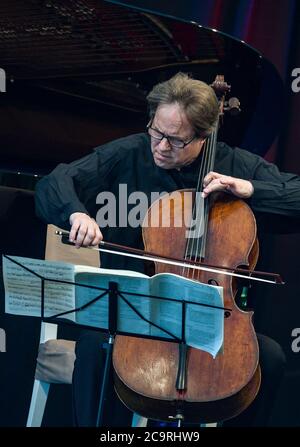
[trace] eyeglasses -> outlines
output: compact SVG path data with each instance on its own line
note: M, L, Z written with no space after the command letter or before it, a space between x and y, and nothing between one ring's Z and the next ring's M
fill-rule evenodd
M149 135L155 139L160 141L166 138L170 146L175 148L178 149L184 149L184 147L191 143L193 140L197 138L197 135L194 135L192 139L187 142L185 142L182 140L175 137L170 136L166 135L154 128L149 125L147 128Z

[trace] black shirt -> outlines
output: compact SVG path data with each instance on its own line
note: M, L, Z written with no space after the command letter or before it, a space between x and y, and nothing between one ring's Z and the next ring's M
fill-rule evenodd
M152 193L170 192L179 189L196 187L201 155L191 164L178 170L174 169L169 170L160 168L154 163L150 143L150 137L143 133L119 139L96 148L92 154L69 164L60 164L37 184L36 193L36 214L45 221L70 230L69 217L73 212L84 212L95 218L99 209L100 192L107 191L113 193L118 202L121 184L127 196L136 191L142 191L147 195L150 207ZM232 148L223 143L218 143L214 171L224 174L251 181L254 187L254 194L248 202L253 210L282 215L300 217L300 177L293 174L281 173L275 165L267 162L259 156L238 148ZM141 229L123 226L125 222L119 222L118 207L117 214L110 217L115 225L101 229L105 240L130 246L142 248ZM102 267L124 268L140 270L140 264L129 258L101 255ZM128 203L128 213L134 205Z

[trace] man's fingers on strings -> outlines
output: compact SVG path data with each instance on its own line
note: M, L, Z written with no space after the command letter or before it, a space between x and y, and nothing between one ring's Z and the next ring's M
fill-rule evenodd
M203 186L204 188L208 186L213 180L218 178L221 177L221 174L211 171L205 177L203 181Z
M211 181L203 190L202 196L205 198L206 197L211 193L217 191L221 191L225 189L227 189L225 185L227 184L227 182L223 184L222 182L221 184L220 178L216 178L212 180Z
M235 179L234 179L231 177L223 177L225 178L220 178L220 183L226 187L234 187L235 185Z
M224 179L220 179L220 182L221 188L219 189L225 191L230 192L235 190L235 184L234 180L230 179L231 178L228 178Z

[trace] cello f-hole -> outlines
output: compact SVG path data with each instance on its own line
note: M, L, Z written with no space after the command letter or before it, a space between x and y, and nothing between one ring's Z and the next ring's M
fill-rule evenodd
M219 286L219 284L216 280L212 279L210 279L206 282L210 285Z

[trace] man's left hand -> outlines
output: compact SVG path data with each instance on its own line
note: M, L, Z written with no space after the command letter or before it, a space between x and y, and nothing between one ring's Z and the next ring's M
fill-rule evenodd
M203 192L202 194L204 198L208 196L211 192L218 191L223 191L231 193L236 196L240 198L245 199L251 197L254 191L254 187L250 181L232 177L210 171L205 177L203 183Z

